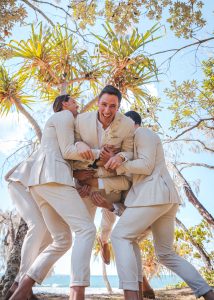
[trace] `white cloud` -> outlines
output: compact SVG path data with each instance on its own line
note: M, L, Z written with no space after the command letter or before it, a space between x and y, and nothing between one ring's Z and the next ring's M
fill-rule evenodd
M19 115L15 112L11 113L10 113L6 116L1 117L0 120L0 153L5 154L7 154L13 151L21 141L26 139L27 132L29 131L29 124L27 120L23 115L19 114Z
M158 91L154 84L150 83L152 84L146 84L145 86L148 91L149 92L151 96L153 96L157 97L158 95Z

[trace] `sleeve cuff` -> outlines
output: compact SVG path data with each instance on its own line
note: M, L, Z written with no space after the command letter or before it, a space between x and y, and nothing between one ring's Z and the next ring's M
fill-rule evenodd
M102 179L98 178L98 188L100 189L104 189L104 183Z

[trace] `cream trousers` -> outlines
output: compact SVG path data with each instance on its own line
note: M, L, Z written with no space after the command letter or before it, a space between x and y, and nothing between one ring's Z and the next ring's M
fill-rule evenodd
M16 282L20 282L22 278L25 274L41 251L45 249L52 241L51 235L50 234L43 219L42 215L36 203L29 192L26 191L26 187L18 181L13 181L8 184L8 190L12 201L15 206L18 213L23 220L27 223L28 229L23 242L21 252L21 260L20 264L19 271L15 279Z
M90 285L90 259L96 232L95 227L87 210L81 198L74 187L55 183L48 183L31 187L30 190L34 198L37 203L42 214L48 229L51 234L53 241L37 258L31 267L27 274L38 283L41 283L52 266L71 246L71 231L75 233L75 240L73 245L71 261L71 286L86 286Z
M29 192L27 192L25 187L19 182L9 182L8 189L9 193L13 203L15 206L17 211L23 220L27 223L28 229L26 236L25 236L21 251L21 259L19 272L14 280L17 282L19 282L25 274L41 251L45 249L52 241L51 235L50 234L43 219L42 215L36 203Z
M139 289L138 284L138 274L139 270L137 260L133 246L139 236L151 226L156 254L160 262L161 263L179 276L189 285L197 297L200 297L212 289L210 288L198 272L191 264L176 254L173 248L175 216L178 208L178 204L165 204L161 205L140 207L131 207L126 209L114 229L111 238L113 246L115 252L116 264L120 282L120 289L137 291Z

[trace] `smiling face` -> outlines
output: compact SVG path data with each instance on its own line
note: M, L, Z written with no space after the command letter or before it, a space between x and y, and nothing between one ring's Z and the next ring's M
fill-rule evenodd
M108 127L110 125L114 118L119 108L119 101L117 96L105 93L100 98L98 102L98 112L99 120L102 124L104 129Z
M78 112L78 109L79 107L75 99L71 98L70 96L68 101L63 101L63 110L67 110L71 111L74 117L77 116Z

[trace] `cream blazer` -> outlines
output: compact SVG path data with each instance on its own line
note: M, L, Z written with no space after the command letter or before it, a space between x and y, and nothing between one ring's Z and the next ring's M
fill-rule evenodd
M117 169L117 174L120 175L126 173L133 174L133 184L126 198L125 203L126 207L148 206L172 203L181 203L180 199L166 166L162 144L157 134L150 130L145 128L138 128L136 131L134 141L134 160L126 162Z
M106 144L115 146L121 148L121 152L129 159L133 159L134 127L134 122L129 118L117 112L115 117L109 128L103 134L101 142L101 146L104 146ZM77 117L75 124L75 141L82 141L88 144L92 149L98 153L100 148L98 139L97 120L98 112L96 111L79 114ZM83 169L87 168L86 163L78 162L74 162L74 169ZM105 177L112 176L112 174L108 174L103 168L99 168L98 172L100 177Z
M31 168L34 162L37 152L35 152L29 157L25 160L21 162L10 170L8 172L5 176L5 180L9 182L15 182L13 181L19 182L23 184L23 186L28 187L28 182L31 170Z
M77 152L74 143L74 118L72 113L67 110L63 110L52 115L48 120L45 126L42 137L41 145L33 164L31 170L28 183L28 186L31 186L53 182L67 185L74 186L73 176L71 166L67 160L82 159Z

